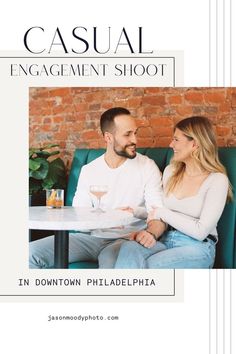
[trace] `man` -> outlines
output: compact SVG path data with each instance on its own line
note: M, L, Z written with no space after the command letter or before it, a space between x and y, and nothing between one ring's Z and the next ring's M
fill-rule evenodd
M143 210L149 211L154 207L162 206L162 195L161 176L159 170L154 161L143 155L136 153L136 141L137 127L128 110L124 108L117 107L108 110L102 114L100 122L101 129L106 143L106 150L105 154L84 166L81 171L76 192L73 201L73 206L84 207L88 207L92 206L92 197L90 190L90 185L104 185L108 186L108 192L102 199L103 204L102 208L113 209L117 208L126 209L134 213L135 217L142 217ZM121 244L128 241L121 237L130 233L132 239L134 239L145 247L151 247L155 245L158 239L165 229L165 224L160 220L155 221L155 234L149 229L140 233L131 233L134 231L143 230L146 226L145 220L140 219L127 227L114 229L98 230L94 230L89 233L77 232L79 233L71 233L69 237L69 262L82 261L99 261L99 268L113 268L117 258ZM44 268L53 267L53 252L54 238L52 236L30 243L30 268ZM160 250L165 248L160 242ZM114 240L114 235L117 236Z

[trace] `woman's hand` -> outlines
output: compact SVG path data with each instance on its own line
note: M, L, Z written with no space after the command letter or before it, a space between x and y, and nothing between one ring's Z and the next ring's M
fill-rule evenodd
M134 240L139 243L143 246L147 248L151 248L152 247L156 244L156 240L155 240L154 236L145 230L141 230L143 231L135 232L131 233L129 238L130 240Z

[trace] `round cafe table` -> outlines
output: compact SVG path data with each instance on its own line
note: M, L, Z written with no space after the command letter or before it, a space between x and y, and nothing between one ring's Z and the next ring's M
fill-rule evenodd
M133 222L135 218L133 216L130 212L114 209L116 210L109 210L103 213L93 213L91 208L82 208L66 206L60 209L50 209L46 207L38 206L34 207L29 207L29 229L52 230L55 236L54 247L54 268L68 268L69 242L68 234L70 230L74 230L84 232L96 229L105 229L122 226L125 226Z

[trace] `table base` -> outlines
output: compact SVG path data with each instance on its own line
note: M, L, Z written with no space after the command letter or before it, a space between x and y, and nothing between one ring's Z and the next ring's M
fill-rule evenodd
M68 268L68 264L69 244L69 232L64 230L57 230L56 232L55 230L54 243L54 268L59 269Z

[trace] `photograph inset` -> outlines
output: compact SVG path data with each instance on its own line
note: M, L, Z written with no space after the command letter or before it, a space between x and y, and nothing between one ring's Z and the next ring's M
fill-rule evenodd
M169 88L149 87L111 88L81 87L29 88L29 146L30 240L29 269L63 268L78 269L89 268L112 269L157 269L236 268L235 222L236 208L234 193L236 185L236 88Z

